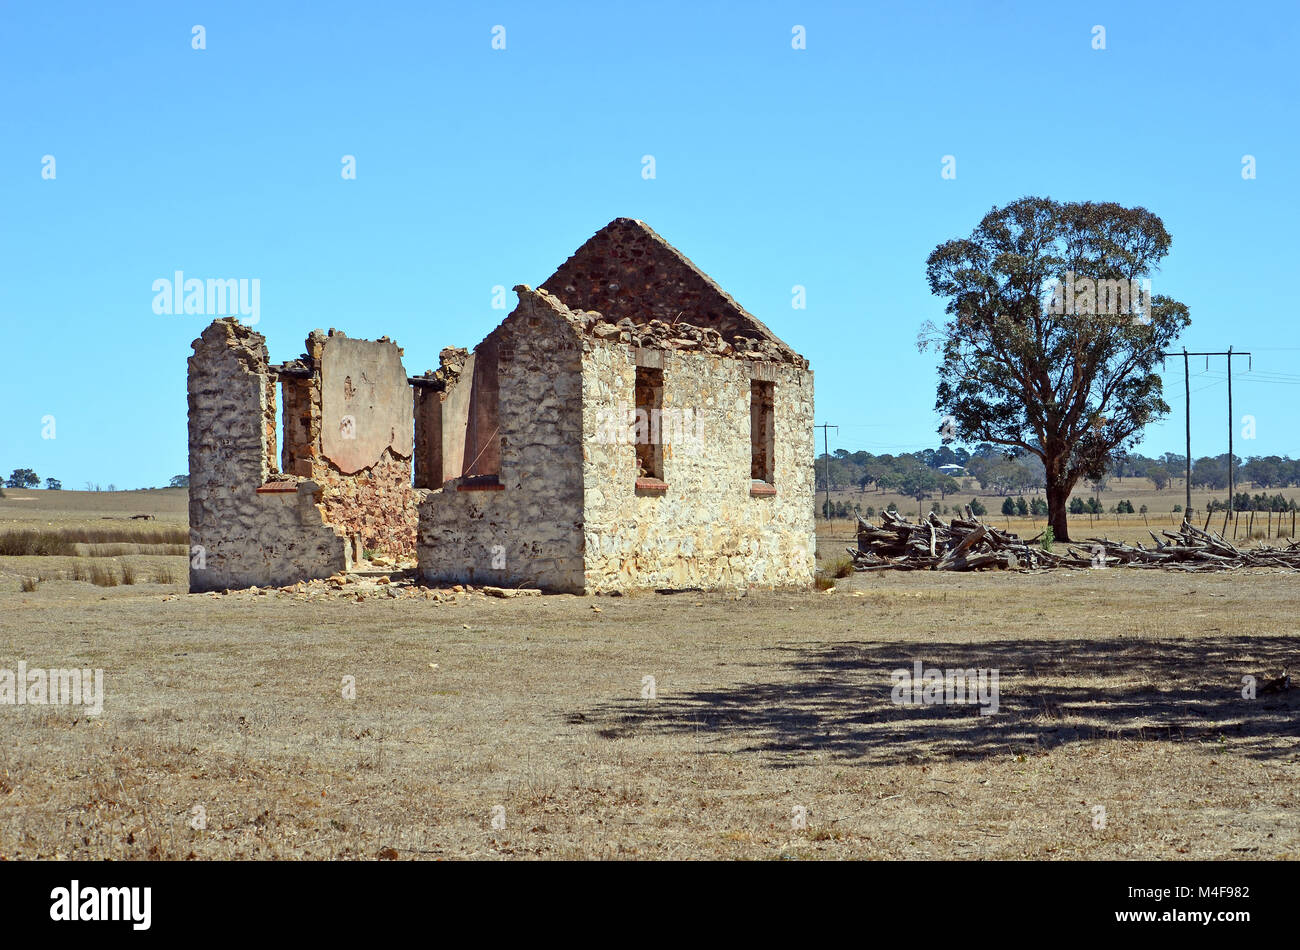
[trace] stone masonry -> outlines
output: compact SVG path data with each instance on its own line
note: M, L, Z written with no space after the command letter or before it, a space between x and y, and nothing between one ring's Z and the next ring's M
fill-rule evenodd
M619 218L593 236L537 290L519 284L516 309L474 349L445 348L437 371L408 379L397 344L313 331L299 360L269 366L263 337L230 318L215 321L196 342L190 364L190 509L193 543L203 548L205 565L191 569L191 590L286 584L360 566L363 552L417 560L419 572L430 583L465 583L589 593L661 589L805 588L814 568L813 377L807 362L643 222ZM282 433L276 423L277 386L283 411Z
M200 591L249 586L278 586L351 569L366 549L398 559L413 557L416 521L415 492L411 484L412 428L411 388L401 363L401 352L393 342L352 340L339 333L312 332L302 358L276 367L268 363L264 337L229 317L214 321L195 342L189 365L190 505L191 543L199 549L191 562L190 590ZM276 385L283 389L284 437L277 457Z
M190 573L190 592L239 587L283 585L305 578L328 576L349 566L344 536L328 527L322 519L316 485L304 479L275 492L261 491L273 470L270 457L274 454L274 389L270 386L264 337L230 318L212 323L194 343L195 354L189 362L189 514L192 554Z
M451 479L426 495L420 505L419 562L422 575L431 582L489 584L581 592L584 586L581 361L580 339L573 315L551 297L520 286L520 306L491 334L498 354L498 431L500 462L498 475ZM454 384L448 390L448 403L455 390Z
M421 573L432 582L456 581L590 593L666 588L807 587L814 570L813 389L809 364L642 222L619 218L592 238L538 290L518 285L519 306L489 338L497 347L499 467L494 478L450 479L421 502L418 552ZM449 401L466 382L462 374L441 395ZM649 418L638 431L638 393Z
M284 386L304 394L295 426L306 438L293 447L286 444L285 471L320 484L322 509L326 522L341 529L360 548L398 560L413 558L416 528L415 493L412 486L413 414L411 387L401 360L402 350L385 337L377 341L354 340L332 330L328 336L317 330L307 338L307 351L299 362L313 368L312 374Z

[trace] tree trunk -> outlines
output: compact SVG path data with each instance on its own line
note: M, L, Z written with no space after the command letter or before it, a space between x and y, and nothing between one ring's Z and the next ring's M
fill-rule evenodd
M1069 488L1059 482L1048 484L1046 489L1048 509L1048 519L1052 529L1054 541L1065 542L1070 541L1067 519Z
M1061 447L1049 444L1047 456L1044 460L1045 478L1045 489L1048 507L1048 521L1052 528L1054 541L1065 542L1070 541L1067 516L1069 496L1073 485L1067 478L1066 464L1068 460L1068 452Z

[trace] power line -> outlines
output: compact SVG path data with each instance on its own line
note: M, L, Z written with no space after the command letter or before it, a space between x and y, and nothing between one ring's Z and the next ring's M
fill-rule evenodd
M1226 380L1220 380L1201 387L1191 390L1192 394L1199 392L1221 385ZM1175 396L1168 397L1171 402L1181 401L1185 400L1188 396Z
M1231 346L1226 352L1189 352L1185 348L1180 353L1160 353L1162 359L1182 355L1184 363L1185 389L1186 460L1186 474L1185 483L1186 493L1185 518L1190 518L1191 502L1191 469L1192 463L1191 440L1191 399L1189 358L1193 356L1204 356L1206 360L1206 374L1209 374L1209 357L1227 356L1228 426L1228 514L1232 512L1233 479L1234 480L1232 385L1232 359L1235 355L1248 357L1248 374L1253 370L1253 360L1250 352L1234 352ZM1221 380L1217 380L1209 386L1217 385Z

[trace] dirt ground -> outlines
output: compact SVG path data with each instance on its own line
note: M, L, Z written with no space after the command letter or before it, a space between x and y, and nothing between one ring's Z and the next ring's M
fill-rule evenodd
M880 574L851 576L833 593L491 599L463 592L448 601L270 594L184 595L182 584L108 587L52 579L30 592L0 587L0 666L103 668L105 708L97 718L76 706L0 706L0 858L1285 858L1300 857L1300 690L1242 698L1243 674L1265 681L1296 661L1300 581L1295 574L1244 573L1195 576L1111 569L1043 574ZM967 705L895 705L890 673L918 660L928 667L998 669L1001 706L990 717ZM355 679L355 698L344 698L345 677Z

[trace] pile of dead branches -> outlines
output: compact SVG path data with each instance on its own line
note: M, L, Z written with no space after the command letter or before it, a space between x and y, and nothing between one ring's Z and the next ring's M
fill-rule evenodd
M880 526L858 518L857 550L849 549L857 571L908 570L941 570L964 571L984 569L1034 570L1056 568L1087 569L1126 566L1197 571L1207 571L1246 567L1269 567L1300 571L1300 545L1292 541L1287 548L1260 547L1242 551L1215 533L1204 531L1184 521L1178 533L1163 530L1164 540L1150 532L1156 547L1135 546L1102 538L1084 539L1085 551L1071 544L1062 544L1064 551L1048 552L1039 545L1041 534L1029 540L980 522L967 505L963 517L946 522L932 513L921 523L912 523L888 511L882 512Z
M1150 548L1140 543L1134 546L1106 539L1089 538L1085 543L1091 546L1093 566L1127 566L1147 568L1162 568L1189 571L1211 571L1253 567L1300 571L1300 546L1293 540L1284 548L1265 545L1248 549L1239 549L1219 534L1199 529L1185 521L1178 532L1162 531L1164 541L1153 532L1148 531L1156 547Z

